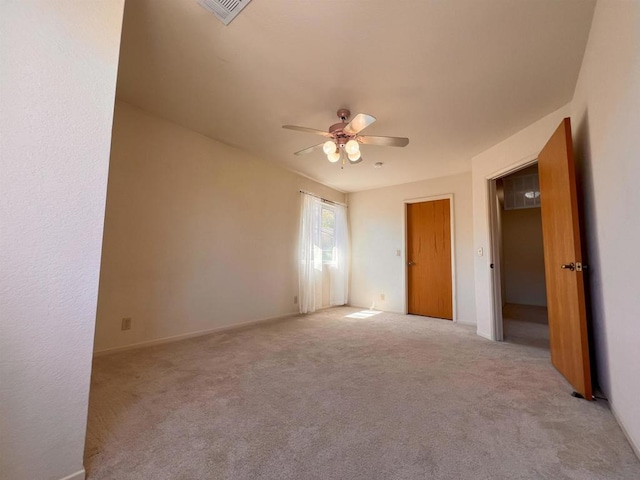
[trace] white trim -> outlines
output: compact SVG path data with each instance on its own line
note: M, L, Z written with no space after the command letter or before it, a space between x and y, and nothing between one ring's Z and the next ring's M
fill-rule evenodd
M495 341L494 337L493 339L491 335L491 334L486 333L478 330L476 333L477 333L477 335L481 337L491 341Z
M609 406L612 413L622 431L629 443L636 456L640 459L640 446L637 445L629 434L623 423L620 418L615 409L611 401L609 399Z
M346 307L351 305L346 304L342 304L340 305L326 305L319 307L318 307L312 312L307 312L310 314L316 312L333 308ZM275 320L281 318L288 318L289 316L302 315L308 315L305 313L299 313L295 314L289 315L282 317L276 317L270 320ZM271 319L267 319L265 321L269 320Z
M502 304L502 261L501 257L502 239L502 231L497 194L497 190L496 179L487 180L489 196L487 203L489 207L489 250L487 254L489 257L490 290L492 299L491 317L492 333L492 338L497 341L504 341L503 327ZM495 268L490 268L492 263Z
M476 322L466 321L457 320L456 323L459 325L470 326L477 327L477 323Z
M492 206L495 204L491 200L492 189L491 188L492 181L528 167L536 163L538 158L539 153L535 153L522 158L518 161L505 167L493 172L485 177L484 188L487 201L486 221L488 226L489 256L488 264L493 263L501 268L499 260L494 259L494 225L492 219ZM496 315L496 296L495 277L489 267L488 272L489 279L488 279L490 298L490 325L491 331L489 335L478 332L478 335L493 341L498 341L502 340L502 315Z
M404 216L403 243L404 249L404 273L403 277L405 294L404 299L404 313L408 315L408 281L407 256L407 230L408 226L407 217L407 204L418 203L448 199L450 204L450 227L451 249L452 295L452 322L458 323L457 314L457 291L456 286L457 282L456 273L455 223L454 208L454 193L407 199L403 200Z
M536 163L539 155L539 153L529 155L510 165L499 170L495 171L491 174L485 177L488 180L494 180L511 174L528 167Z
M59 480L85 480L86 471L83 467L81 470L70 475L64 477Z
M233 330L265 322L280 320L300 315L299 311L279 316L253 320L236 324L183 334L147 341L107 349L94 352L93 356L96 357L129 350L159 345L196 337Z

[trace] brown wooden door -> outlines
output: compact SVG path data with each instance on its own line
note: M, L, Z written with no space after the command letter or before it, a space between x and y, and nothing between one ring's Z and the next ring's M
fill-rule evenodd
M409 204L407 208L408 307L408 313L441 318L450 320L453 318L452 305L451 231L450 206L450 199L445 199Z
M576 267L582 260L574 162L570 122L569 118L565 118L539 155L538 162L547 294L551 357L553 365L560 371L577 391L587 399L592 400L592 391L583 274L582 269Z

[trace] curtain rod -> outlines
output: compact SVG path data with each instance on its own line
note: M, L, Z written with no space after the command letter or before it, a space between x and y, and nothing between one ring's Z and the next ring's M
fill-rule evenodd
M330 200L324 198L316 194L307 191L301 190L298 192L305 194L318 198L322 201L331 204L342 206L346 208L349 206L343 203Z

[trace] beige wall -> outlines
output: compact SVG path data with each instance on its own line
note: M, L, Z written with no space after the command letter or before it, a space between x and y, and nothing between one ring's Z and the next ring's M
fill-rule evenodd
M455 258L456 266L454 279L457 293L456 306L457 320L466 323L475 323L475 303L473 281L471 179L470 172L452 176L350 194L349 200L352 252L352 262L350 292L350 304L362 307L370 307L374 301L376 308L387 311L406 312L405 243L405 200L415 199L452 193L454 197ZM385 294L385 300L381 300L380 294ZM401 256L396 255L397 250L401 250Z
M502 228L502 243L503 255L501 267L504 290L503 302L527 305L546 306L546 293L542 233L541 208L526 208L528 209L503 210L501 222Z
M0 219L0 478L8 480L60 479L77 480L84 479L83 459L108 167L123 5L124 0L95 1L29 1L0 2L1 59L0 106L0 190L2 197Z
M194 333L297 312L293 299L297 293L297 268L296 259L301 188L333 200L344 201L343 194L233 148L154 116L123 102L117 102L114 125L95 344L95 350L100 351ZM132 330L120 331L122 317L132 317Z
M639 289L640 255L636 252L640 241L640 190L638 186L640 169L640 1L600 0L597 5L590 35L571 110L571 115L580 181L584 197L587 262L590 266L587 278L591 298L593 331L596 347L596 359L599 382L609 398L611 406L640 455L640 320L640 302Z
M590 295L592 332L596 349L596 363L600 385L608 396L613 410L640 456L640 410L637 405L640 394L640 355L637 348L640 335L640 324L637 320L640 310L637 273L640 269L640 257L634 253L640 241L640 224L637 220L640 195L635 179L640 178L640 135L640 38L640 2L623 0L598 0L592 26L573 100L570 104L536 122L517 134L475 157L472 161L474 207L474 248L486 247L489 243L489 229L487 217L487 180L534 159L564 117L571 116L585 233L586 259L590 267L586 278ZM475 270L476 303L478 319L478 334L490 338L494 336L491 308L491 274L488 267L491 257L476 257Z
M490 232L488 210L489 189L488 184L489 179L501 177L511 171L535 160L539 152L563 119L570 115L570 105L566 105L472 159L473 217L473 252L483 249L483 256L474 255L475 294L478 335L495 340L495 326L492 309L493 301L493 275L490 266L492 262L490 246Z

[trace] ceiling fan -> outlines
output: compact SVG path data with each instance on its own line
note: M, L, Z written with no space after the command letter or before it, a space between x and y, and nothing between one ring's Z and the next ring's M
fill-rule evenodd
M351 112L347 109L341 109L336 112L340 122L330 126L327 131L292 125L283 125L282 128L316 134L328 138L329 140L296 152L295 155L302 155L313 152L318 149L322 149L330 162L335 163L341 160L343 167L347 160L352 164L360 163L363 159L360 150L360 144L387 146L404 147L409 143L409 138L380 136L366 136L358 134L363 130L376 121L375 117L367 114L358 114L347 124Z

